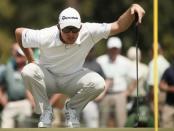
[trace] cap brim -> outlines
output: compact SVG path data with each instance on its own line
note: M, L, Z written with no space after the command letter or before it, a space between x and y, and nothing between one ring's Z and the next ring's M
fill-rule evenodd
M59 23L61 29L65 28L66 27L71 26L75 27L79 29L81 27L81 23L73 22L65 22L67 23L63 22L65 23Z

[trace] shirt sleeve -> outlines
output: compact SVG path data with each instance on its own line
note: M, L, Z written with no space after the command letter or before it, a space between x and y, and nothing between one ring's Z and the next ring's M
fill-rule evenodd
M91 35L92 39L94 42L95 43L96 43L100 40L104 38L105 39L107 39L109 36L111 28L111 24L103 23L90 23L89 25L88 23L88 28Z
M22 32L22 44L24 47L25 48L37 48L50 42L52 38L53 39L55 37L57 29L56 26L52 26L54 27L45 28L40 30L26 29Z

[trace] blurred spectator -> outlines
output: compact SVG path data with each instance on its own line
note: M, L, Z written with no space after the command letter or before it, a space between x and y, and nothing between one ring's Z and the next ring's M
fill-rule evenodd
M150 97L152 111L154 111L153 100L154 92L153 94L154 88L154 66L153 62L154 64L154 59L152 59L149 63L148 67L149 67L148 75L147 80L148 87L149 93L149 99ZM158 46L158 56L157 60L158 68L158 82L160 81L162 76L164 72L170 65L170 64L167 60L163 55L163 50L160 44ZM159 90L159 98L158 96L159 100L158 98L159 105L158 103L159 107L159 118L161 122L161 112L162 112L165 101L166 95L165 97L166 93L164 92ZM153 55L153 51L152 49L152 53Z
M30 126L28 125L24 125L27 123L23 123L26 119L26 117L30 117L32 113L32 107L29 101L29 100L26 99L26 94L32 101L31 94L28 92L27 92L24 86L22 78L20 72L26 63L26 59L22 51L18 45L19 44L15 43L12 48L12 56L9 60L7 64L6 68L4 71L4 75L2 79L0 80L5 79L4 83L0 82L2 87L4 88L4 92L3 92L0 97L2 102L2 98L4 98L3 106L4 106L2 113L2 120L1 127L4 128L13 128L17 126ZM7 97L2 97L5 96Z
M162 111L162 127L165 128L173 128L174 126L174 65L173 65L166 69L166 71L164 73L160 82L160 89L165 92L166 92L166 99L164 107Z
M123 127L127 119L127 112L126 108L127 102L127 80L129 71L130 64L130 60L120 54L122 44L121 40L117 37L112 37L110 38L109 38L107 43L108 53L101 56L97 58L97 61L101 66L106 76L106 79L110 79L111 82L109 87L105 96L101 102L101 108L100 106L101 114L101 126L105 127L108 126L108 123L110 119L110 112L111 108L113 113L114 112L115 123L114 125L118 127ZM114 107L114 108L111 107L115 106Z
M147 94L146 83L148 71L148 69L147 65L139 61L141 61L141 52L139 48L138 51L138 89L137 88L137 74L136 57L136 47L130 47L128 50L127 55L129 59L130 59L132 64L131 69L129 72L130 83L129 85L128 92L133 105L134 105L135 102L136 104L137 95L143 99L145 100ZM138 95L137 93L137 89L138 91Z

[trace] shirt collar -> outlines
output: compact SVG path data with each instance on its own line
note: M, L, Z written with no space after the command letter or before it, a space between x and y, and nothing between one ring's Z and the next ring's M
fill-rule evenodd
M78 36L78 37L75 42L75 44L80 45L80 32Z

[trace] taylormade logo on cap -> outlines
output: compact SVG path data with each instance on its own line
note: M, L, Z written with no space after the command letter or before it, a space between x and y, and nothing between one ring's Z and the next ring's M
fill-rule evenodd
M69 26L73 26L77 28L80 28L81 24L81 20L80 15L77 10L76 10L73 8L70 7L65 9L60 13L59 18L59 24L61 29L62 29Z
M78 19L78 17L70 17L62 16L62 20L71 19Z

